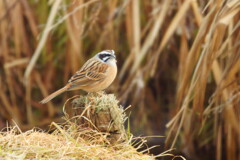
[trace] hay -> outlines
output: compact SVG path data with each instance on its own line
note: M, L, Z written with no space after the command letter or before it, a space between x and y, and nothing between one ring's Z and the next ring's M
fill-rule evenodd
M63 129L61 130L57 129L52 133L44 133L43 131L34 129L19 134L19 131L16 126L9 131L0 133L0 159L35 159L33 158L42 159L154 159L154 157L136 151L136 148L132 147L129 142L126 142L114 145L107 145L106 141L107 141L106 137L100 133L92 130L86 130L78 131L77 126L71 125L70 129ZM85 139L81 137L93 137ZM57 126L62 128L61 124Z
M63 118L67 121L63 124L57 124L52 122L49 133L47 133L39 129L33 129L22 133L18 126L5 129L8 131L0 132L0 159L65 159L105 159L103 160L112 159L116 160L133 159L143 159L150 160L156 157L136 151L143 146L146 140L140 138L137 147L134 148L132 142L132 136L129 137L125 136L125 140L118 141L118 143L111 143L108 137L110 132L101 132L97 129L92 128L88 126L87 127L78 123L77 119L81 119L83 115L71 117L66 116ZM87 110L92 112L94 108L95 113L100 113L100 111L105 111L109 109L111 110L112 115L115 119L112 126L121 130L122 134L126 132L123 127L125 116L122 108L117 107L118 102L113 95L103 95L100 97L90 94L87 96L81 96L80 98L73 100L73 106L79 106L79 104L90 106L91 110Z
M124 125L125 119L126 121L126 116L122 107L118 105L118 101L114 95L112 94L107 95L103 93L99 94L91 93L86 96L81 96L77 98L72 101L69 113L71 120L72 120L79 125L90 128L95 129L106 134L108 134L108 139L109 139L111 143L115 143L119 141L125 140L127 135L125 131Z

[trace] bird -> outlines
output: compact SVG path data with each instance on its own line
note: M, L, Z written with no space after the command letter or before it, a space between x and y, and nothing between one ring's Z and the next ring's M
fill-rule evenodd
M114 80L117 74L117 71L116 58L114 50L103 50L95 55L95 56L91 58L72 76L64 87L54 92L39 102L42 104L44 104L48 102L57 96L67 91L78 90L80 89L85 91L89 93L92 92L99 92L109 87Z

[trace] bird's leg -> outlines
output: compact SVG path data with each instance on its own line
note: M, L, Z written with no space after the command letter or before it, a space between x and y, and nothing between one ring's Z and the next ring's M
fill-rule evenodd
M105 95L105 92L103 91L97 91L99 92L95 92L100 96L101 96L101 97Z

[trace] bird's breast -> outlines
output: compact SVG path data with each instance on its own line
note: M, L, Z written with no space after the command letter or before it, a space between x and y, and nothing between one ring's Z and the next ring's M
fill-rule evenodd
M105 75L106 73L106 77L102 80L92 86L87 88L84 88L82 89L88 92L96 92L101 91L105 89L110 86L116 77L117 73L117 67L116 65L112 65L110 66L109 64L108 70L107 68Z

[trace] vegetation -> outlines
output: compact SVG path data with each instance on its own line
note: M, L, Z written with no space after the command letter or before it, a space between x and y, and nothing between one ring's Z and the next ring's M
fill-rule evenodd
M240 129L239 125L240 117L240 22L240 0L216 0L206 1L188 0L182 1L168 0L164 1L158 0L147 1L143 0L91 0L87 1L81 0L50 0L0 0L0 129L6 125L6 121L11 122L15 121L22 130L26 130L36 126L43 127L54 121L59 121L59 113L61 113L61 107L67 98L80 92L73 92L59 96L53 102L48 103L45 107L38 103L45 96L64 85L73 73L79 69L85 61L99 51L106 49L114 49L117 54L119 72L116 80L107 91L116 94L123 106L132 105L131 119L132 123L131 128L137 134L161 134L164 130L165 122L168 120L166 134L166 148L176 148L188 157L196 159L204 154L204 159L216 159L237 160L240 156Z
M93 130L81 130L79 131L76 124L69 124L69 128L63 128L60 124L52 123L53 126L58 127L51 134L43 132L42 130L35 129L29 130L26 132L22 133L18 127L11 128L8 132L4 132L0 134L0 141L1 145L0 152L0 158L3 159L68 159L120 159L118 160L127 159L125 160L132 159L132 160L139 159L152 160L156 157L137 152L137 148L141 148L142 146L135 148L128 142L117 144L110 146L105 146L108 142L105 135ZM88 137L90 139L82 138L84 137Z
M125 120L125 115L123 109L118 104L118 102L113 95L102 95L101 97L90 94L89 95L76 98L68 105L65 105L64 109L71 111L70 109L74 109L74 113L80 112L79 114L71 116L65 112L64 123L59 124L52 122L49 132L47 133L42 130L36 128L25 132L22 132L18 126L11 128L6 128L4 132L0 132L0 159L76 159L112 159L126 160L130 159L134 160L137 159L152 160L156 158L147 154L148 149L144 150L142 148L142 152L137 151L145 145L146 139L134 137L128 132L129 137L127 137L127 133L123 128L123 124ZM100 111L104 111L105 117L115 115L111 121L105 119L105 123L108 121L108 125L106 128L104 123L97 121L105 118L100 116L104 113ZM110 130L118 130L120 136L112 143L112 136L117 135ZM167 153L163 153L157 156L163 156ZM81 121L81 124L77 123ZM106 111L111 109L111 111Z

